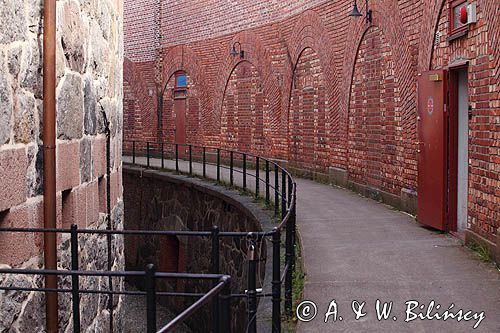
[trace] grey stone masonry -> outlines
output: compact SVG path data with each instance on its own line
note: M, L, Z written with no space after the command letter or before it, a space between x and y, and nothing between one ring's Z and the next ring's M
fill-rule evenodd
M71 224L77 224L81 228L106 228L106 181L111 182L112 222L117 229L123 228L123 205L121 185L121 165L122 123L122 105L123 23L122 0L57 0L56 31L57 171L57 227L68 229ZM0 0L0 159L0 227L43 227L43 89L43 0ZM43 293L17 292L0 292L0 332L40 332L45 330L45 302ZM0 267L40 268L42 264L42 235L0 233ZM88 332L105 331L109 328L110 312L106 295L82 295L82 330ZM80 246L82 269L107 269L107 248L106 237L81 237ZM43 278L0 274L0 286L43 287ZM59 332L71 332L71 297L60 295ZM111 145L114 156L110 180L106 176L106 145L104 112L112 130ZM117 237L112 237L112 269L119 270L124 268L123 241ZM61 268L69 268L69 247L67 238L59 237L59 264ZM122 297L114 297L114 330L122 332ZM82 279L82 288L107 289L107 279ZM60 287L71 287L70 280L59 278ZM123 281L115 280L115 288L121 289Z

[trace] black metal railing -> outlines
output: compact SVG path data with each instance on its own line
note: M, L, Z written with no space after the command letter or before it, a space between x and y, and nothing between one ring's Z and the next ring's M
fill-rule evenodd
M279 224L272 231L260 233L253 233L257 239L268 236L272 238L273 249L272 264L272 290L271 295L273 304L272 323L272 332L281 332L281 305L282 297L281 290L284 283L284 311L287 316L292 317L293 274L296 261L295 253L296 241L296 183L290 173L276 161L252 154L215 147L209 147L198 145L177 143L133 141L124 141L123 146L124 161L136 166L151 168L169 169L178 173L212 179L231 186L236 186L234 174L241 174L241 183L239 187L246 191L253 191L256 197L262 197L267 204L274 203L275 217L281 217ZM252 259L252 253L248 253L248 266L249 277L247 293L248 332L256 332L257 312L257 293L255 288L257 260ZM283 271L281 267L281 236L284 230L285 240L285 261ZM213 173L208 172L207 167L213 167ZM249 185L248 178L253 178L254 182ZM270 182L274 172L274 185ZM264 177L259 176L261 171L265 173ZM275 193L272 201L271 191ZM226 171L225 180L222 172ZM194 165L200 167L196 171ZM253 189L248 186L253 184Z
M21 269L0 269L0 274L33 275L54 275L71 278L71 289L25 288L13 286L0 286L0 290L14 290L26 292L66 293L72 294L73 332L81 332L80 312L80 298L82 294L139 295L146 295L147 332L170 332L210 301L212 305L213 332L231 332L231 300L235 298L247 298L248 332L257 332L257 298L268 297L272 298L272 332L281 332L282 287L284 286L284 310L286 315L292 316L292 283L295 266L296 222L296 184L290 173L275 161L249 154L217 148L179 144L126 141L124 145L124 159L133 165L148 168L171 168L176 172L213 179L220 183L226 178L230 186L236 186L234 175L239 173L242 177L240 187L247 191L252 191L247 178L254 178L253 190L256 197L261 197L261 184L265 190L262 197L267 204L274 204L275 215L279 217L279 222L272 230L260 232L222 232L216 225L209 231L106 230L80 229L74 225L69 229L15 228L0 228L0 233L53 233L70 235L71 255L71 270ZM89 234L109 236L169 236L210 237L212 246L210 274L165 273L156 271L153 265L149 264L143 272L131 271L104 271L80 270L78 248L79 244L78 235ZM231 293L230 285L231 277L220 273L220 240L225 237L246 238L249 243L247 256L248 272L247 290L237 293ZM145 291L86 290L80 288L80 278L85 276L128 277L144 277ZM197 299L194 303L165 326L158 330L156 319L156 302L159 297L188 297ZM271 292L264 290L257 292L257 271L258 259L256 255L257 242L261 242L271 237L272 247L272 275ZM212 288L204 294L196 293L164 292L156 290L157 279L167 279L212 280ZM285 260L283 265L281 250L283 233L285 238ZM261 166L264 166L265 178L260 178ZM274 171L274 185L270 182Z

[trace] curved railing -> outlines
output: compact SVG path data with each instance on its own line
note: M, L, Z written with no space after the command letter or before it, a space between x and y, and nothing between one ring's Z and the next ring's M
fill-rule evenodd
M257 312L257 297L272 296L272 332L281 332L281 288L284 283L284 310L287 316L292 316L292 291L293 273L295 269L296 225L296 183L291 174L278 161L248 153L215 147L177 143L137 141L123 141L123 160L127 164L148 168L166 169L177 173L216 180L220 184L239 187L245 191L253 192L256 197L265 200L266 204L274 206L275 216L279 218L279 222L272 230L261 232L242 233L220 232L217 237L229 236L234 237L248 237L251 242L248 258L249 281L246 295L248 299L248 332L256 332ZM256 269L257 261L254 255L256 242L267 237L271 237L273 246L272 261L272 288L271 293L261 292L257 293L256 286ZM285 258L284 267L281 267L281 245L283 232L285 240ZM212 238L213 243L217 244L219 240ZM212 256L212 262L219 260ZM211 272L219 274L218 269Z

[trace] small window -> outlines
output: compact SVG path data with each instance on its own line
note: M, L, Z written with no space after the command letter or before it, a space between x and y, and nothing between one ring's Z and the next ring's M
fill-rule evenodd
M449 17L449 36L448 40L452 40L463 36L467 34L468 30L468 24L463 24L460 20L461 12L462 8L467 6L467 0L450 0Z
M185 74L184 73L180 73L176 75L176 86L175 84L176 89L185 89L187 86L187 78Z
M183 72L178 72L175 76L175 87L173 90L173 95L174 99L186 99L187 97L187 77L185 73Z

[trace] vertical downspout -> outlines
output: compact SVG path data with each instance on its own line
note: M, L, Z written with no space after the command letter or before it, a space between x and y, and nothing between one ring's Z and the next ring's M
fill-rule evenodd
M44 228L51 229L56 228L56 86L56 0L44 0L43 21L43 153L44 161L43 165L44 209ZM58 294L55 292L46 292L46 328L49 333L57 332L58 328ZM53 270L57 268L57 245L55 233L44 233L44 261L45 269ZM45 284L46 288L53 289L57 288L57 276L52 275L50 276L45 276Z
M114 230L112 223L111 216L112 207L111 206L111 138L110 123L107 118L106 113L102 111L105 126L106 142L106 179L107 177L106 187L107 221L107 225L106 227L108 231ZM107 267L108 271L112 270L113 263L112 250L112 235L108 233L107 236ZM113 324L114 318L113 310L114 306L114 298L112 293L110 292L108 302L108 308L110 316L110 333L114 332ZM108 277L109 290L113 293L113 280L111 276Z

